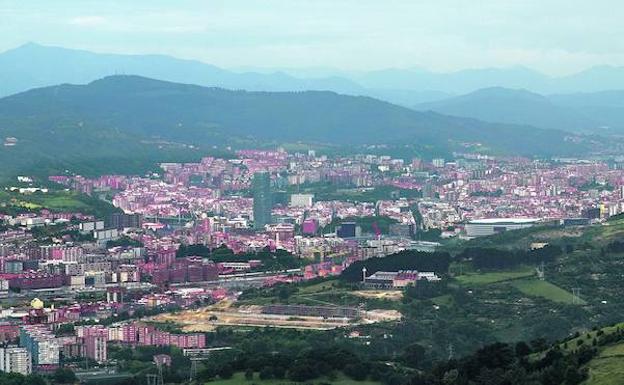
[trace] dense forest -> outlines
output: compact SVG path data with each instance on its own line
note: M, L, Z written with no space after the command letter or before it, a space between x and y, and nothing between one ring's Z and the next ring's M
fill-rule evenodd
M586 145L565 141L565 132L533 128L528 132L512 125L497 124L413 110L366 97L357 97L319 91L297 92L245 92L172 83L135 76L112 76L84 85L61 85L36 89L0 99L0 137L15 137L18 141L15 146L0 151L1 175L29 172L52 173L67 170L88 174L117 172L128 173L143 173L156 162L188 161L206 154L215 144L237 146L293 142L334 144L346 147L370 143L403 144L425 143L437 153L448 153L456 142L480 142L497 151L516 154L550 154L583 153L588 149Z
M361 261L357 261L352 264L341 274L340 279L347 282L359 282L362 278L362 270L365 266L368 275L372 274L378 271L393 271L406 270L433 271L440 274L445 274L448 270L451 260L451 255L445 252L439 252L431 253L406 250L386 257L380 258L376 257Z
M510 250L491 248L470 247L465 249L457 255L456 259L470 261L475 269L504 269L514 267L520 265L535 265L543 262L548 263L553 262L556 258L562 254L562 250L559 246L551 245L546 245L544 247L532 250Z
M303 265L302 260L286 250L280 249L275 251L271 251L267 248L255 253L243 253L237 254L225 246L221 246L213 249L211 249L201 244L193 244L189 245L181 245L176 254L177 259L189 256L198 256L210 258L214 262L247 262L251 260L261 260L263 270L280 270L297 268Z

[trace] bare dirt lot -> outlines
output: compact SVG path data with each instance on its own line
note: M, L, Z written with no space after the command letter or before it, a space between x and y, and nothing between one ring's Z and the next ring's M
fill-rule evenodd
M351 292L351 294L357 296L365 298L376 299L383 299L387 300L398 301L403 298L403 292L399 290L359 290Z
M245 326L325 330L352 325L399 320L402 315L396 310L380 310L362 311L359 318L354 319L344 318L333 318L310 316L298 316L271 314L262 313L262 306L248 306L234 307L231 302L224 301L201 309L158 315L152 319L158 322L172 322L180 325L184 331L212 331L218 326Z

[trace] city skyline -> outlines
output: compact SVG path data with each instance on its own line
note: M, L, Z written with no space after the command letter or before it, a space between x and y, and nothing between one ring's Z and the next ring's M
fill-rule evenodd
M624 41L624 3L608 0L589 3L578 0L480 0L385 0L108 0L0 0L0 253L0 385L329 384L354 385L618 385L622 379L624 243Z

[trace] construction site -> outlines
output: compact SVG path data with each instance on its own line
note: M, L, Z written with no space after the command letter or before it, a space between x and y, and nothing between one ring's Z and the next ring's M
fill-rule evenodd
M395 310L365 310L349 307L281 305L258 306L260 305L235 306L229 301L222 301L216 304L201 309L158 315L152 319L158 322L170 322L179 325L184 331L191 332L212 331L219 326L243 326L284 328L318 330L329 330L334 328L388 321L396 321L401 319L401 314Z

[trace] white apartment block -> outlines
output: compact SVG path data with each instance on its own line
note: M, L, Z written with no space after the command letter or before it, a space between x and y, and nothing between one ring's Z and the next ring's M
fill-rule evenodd
M0 348L0 371L11 373L18 373L24 375L29 375L32 371L31 356L27 349L13 346Z

